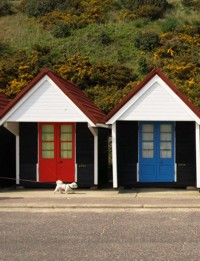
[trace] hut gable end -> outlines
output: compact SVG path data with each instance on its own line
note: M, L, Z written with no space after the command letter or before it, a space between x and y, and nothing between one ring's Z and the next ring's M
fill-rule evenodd
M116 107L108 114L107 119L107 123L111 124L118 120L127 121L148 121L194 121L199 122L199 112L165 76L156 67L147 77L143 82L139 85Z

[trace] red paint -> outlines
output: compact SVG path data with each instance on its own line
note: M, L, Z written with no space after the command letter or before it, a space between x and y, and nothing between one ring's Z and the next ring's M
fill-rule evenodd
M64 182L71 182L75 181L75 123L40 123L39 126L39 182L54 182L57 180L61 180ZM53 129L53 132L49 134L51 138L42 137L42 129L51 126L50 128ZM66 132L65 137L61 139L61 128L69 128L73 131L69 134L70 138L66 138ZM61 154L61 149L62 145L61 144L65 145L70 144L71 149L67 152L65 151L62 153L69 153L68 159L65 154L63 157ZM55 147L51 148L49 152L44 151L45 146ZM51 153L51 158L46 158L46 154Z

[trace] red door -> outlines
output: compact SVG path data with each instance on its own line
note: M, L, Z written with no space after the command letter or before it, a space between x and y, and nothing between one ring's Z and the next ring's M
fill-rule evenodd
M54 182L57 180L61 180L64 182L71 182L75 181L75 156L74 158L75 152L74 150L75 146L75 127L74 123L40 123L39 126L39 182Z

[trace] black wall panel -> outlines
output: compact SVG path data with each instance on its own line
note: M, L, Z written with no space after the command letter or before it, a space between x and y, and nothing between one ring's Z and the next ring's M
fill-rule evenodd
M193 122L177 122L176 125L176 152L177 174L177 182L178 184L182 184L187 186L192 185L196 185L196 155L195 134L195 123Z
M36 180L36 167L38 156L38 123L20 123L19 131L20 135L20 179L31 180Z
M89 187L94 185L94 137L92 133L90 131L88 127L87 123L77 123L76 126L76 155L77 169L78 183L79 187Z
M138 122L130 121L121 121L117 122L117 157L118 179L118 186L130 186L134 184L137 180L137 173L138 151Z
M0 176L0 186L8 186L16 184L16 179L15 181L16 175L16 167L15 169L16 163L16 152L15 154L16 146L15 137L13 134L3 127L0 127L0 147L1 151L0 162L1 169Z

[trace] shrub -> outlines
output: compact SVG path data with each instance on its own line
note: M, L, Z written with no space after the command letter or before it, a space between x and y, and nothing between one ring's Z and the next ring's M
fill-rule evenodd
M157 19L161 17L163 14L163 12L161 8L157 6L151 5L144 5L140 7L135 11L137 12L135 12L138 17L145 17L153 19Z
M3 16L8 15L13 13L12 10L12 6L10 2L11 1L5 0L1 0L0 3L0 16Z
M181 3L186 7L194 8L199 10L200 6L199 0L181 0Z
M112 41L111 37L109 36L107 32L102 32L100 36L100 40L103 45L109 45Z
M41 16L42 16L53 10L57 7L65 2L65 0L41 0L25 0L22 2L23 10L27 15L31 17L32 16L36 17Z
M51 33L54 37L58 38L62 38L67 37L71 35L71 27L69 23L59 22L61 23L56 23L58 24L54 25L51 31Z
M167 19L160 24L161 29L163 33L169 32L171 31L175 31L175 30L177 27L179 23L179 21L175 18L169 18Z
M132 1L134 0L121 0L122 5L126 8L133 11L137 10L137 9L142 7L143 6L147 5L151 6L155 6L161 8L162 11L166 10L169 6L170 8L169 2L168 4L167 0L136 0Z
M144 57L140 57L142 58L139 58L138 62L138 66L139 66L138 70L141 74L146 75L154 68L151 68L151 67L147 61L148 60Z
M161 45L160 40L160 38L158 34L154 32L139 32L135 37L134 43L135 47L141 50L146 51L151 51L155 48Z

